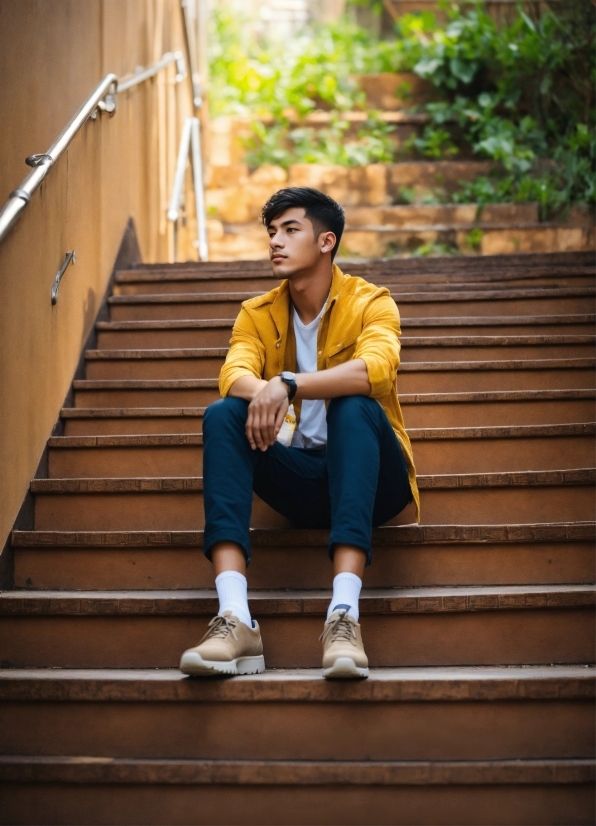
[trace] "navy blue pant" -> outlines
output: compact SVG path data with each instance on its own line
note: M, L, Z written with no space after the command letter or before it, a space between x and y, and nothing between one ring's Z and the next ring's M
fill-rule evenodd
M347 396L330 400L327 413L328 441L326 448L316 449L286 448L277 442L265 451L252 450L245 434L248 402L238 398L228 397L211 404L205 412L203 429L204 447L204 498L206 521L203 548L208 559L214 544L223 541L235 542L243 548L248 563L250 559L249 530L253 490L271 507L301 528L330 528L329 549L331 557L336 544L346 544L358 547L365 551L370 565L372 528L384 523L399 513L412 499L406 464L399 443L382 407L376 401L364 396Z

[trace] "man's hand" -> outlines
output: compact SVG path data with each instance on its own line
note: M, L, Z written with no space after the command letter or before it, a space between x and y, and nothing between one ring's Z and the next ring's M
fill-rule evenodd
M252 449L267 450L275 441L280 429L289 406L287 385L277 376L261 387L255 388L256 392L249 405L245 432Z

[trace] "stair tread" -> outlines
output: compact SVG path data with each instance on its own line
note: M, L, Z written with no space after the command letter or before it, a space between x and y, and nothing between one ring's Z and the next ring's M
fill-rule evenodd
M494 316L430 317L402 318L401 325L402 329L413 327L436 326L490 326L509 325L522 326L554 324L596 324L596 314L569 314L565 315ZM173 319L151 320L101 321L96 323L96 330L101 331L135 330L148 329L191 329L214 328L232 328L235 318L228 319Z
M429 347L468 347L475 346L479 347L500 346L498 347L529 345L535 346L596 344L596 335L574 335L492 336L442 336L417 336L413 337L403 336L400 339L402 346ZM117 348L90 349L85 351L85 360L155 359L177 358L226 357L229 347L199 347L171 348L163 347L161 348Z
M544 288L528 288L493 290L450 292L402 292L394 294L401 303L425 303L464 301L484 301L531 298L552 298L594 296L596 292L595 287L577 286L576 287ZM109 296L108 303L114 305L193 303L199 304L217 302L226 302L235 303L264 295L263 291L243 291L241 292L180 293L117 295Z
M161 784L286 785L327 785L331 784L388 785L515 784L572 784L593 782L595 773L594 760L581 758L549 759L438 761L423 761L251 760L134 758L75 756L0 755L0 782L121 783Z
M417 480L419 489L445 489L479 487L493 488L498 487L523 486L592 485L596 480L596 468L583 468L571 470L521 471L490 473L418 475ZM197 492L203 490L203 477L162 477L74 478L37 479L31 480L30 489L33 494L55 493L148 492Z
M241 676L226 680L192 680L176 669L76 669L56 668L0 669L0 700L33 701L90 701L185 702L189 701L252 702L288 702L295 701L318 702L357 701L368 702L536 700L541 699L589 699L594 698L596 667L587 665L534 665L530 666L440 666L372 668L366 681L327 681L322 679L320 669L287 669L268 670L262 674Z
M592 436L596 434L596 423L572 423L552 425L479 426L440 428L408 428L408 434L411 440L498 439L508 438ZM203 444L203 436L199 433L187 434L92 435L84 436L63 436L51 437L47 443L48 447L55 449L74 448L113 447L117 446L128 447L195 446Z
M587 369L596 367L596 357L575 357L571 358L480 360L400 362L398 373L464 371L498 371L568 369ZM176 387L197 388L215 388L219 387L217 378L191 379L80 379L73 382L74 389L129 388L172 388Z
M378 277L395 278L404 283L407 278L414 278L416 283L440 283L437 279L444 279L446 283L464 283L476 281L480 283L501 283L510 280L542 278L575 277L596 277L595 266L575 265L546 267L529 265L520 270L513 267L507 267L494 271L478 269L469 273L463 272L418 272L408 269L408 259L400 259L400 268L391 273L390 261L383 262L385 272L379 270ZM226 270L226 262L216 263L217 269L204 271L192 266L171 270L166 269L167 265L159 270L146 269L118 270L115 276L115 284L188 281L207 282L220 279L224 276L229 279L246 280L267 277L273 282L280 280L272 272L266 261L261 264L261 270L247 272L233 266ZM352 261L346 261L344 267L357 274L364 269L370 269L370 264L363 264ZM483 256L482 263L487 258Z
M360 599L360 615L435 613L513 610L529 610L593 606L596 598L596 585L573 584L567 585L450 586L411 588L362 589ZM216 590L196 589L197 590L89 591L45 590L0 592L0 615L55 616L131 616L212 615L218 611ZM249 592L252 610L258 616L301 615L325 615L331 593L327 590L270 590Z
M434 393L400 394L400 404L437 403L445 403L529 401L590 399L596 398L596 389L580 389L554 390L518 390L496 391L478 391L447 393ZM206 407L118 407L116 408L62 408L60 416L65 419L100 418L111 418L115 417L130 418L153 417L184 417L203 416Z
M437 544L533 542L589 541L596 538L596 522L569 522L565 523L543 523L512 525L430 525L387 526L375 529L372 539L376 545ZM144 547L148 548L182 546L202 548L204 531L12 531L12 544L16 547L52 548L57 547ZM284 545L325 546L328 538L328 531L315 529L309 530L295 528L271 529L256 529L251 532L251 543L254 547Z

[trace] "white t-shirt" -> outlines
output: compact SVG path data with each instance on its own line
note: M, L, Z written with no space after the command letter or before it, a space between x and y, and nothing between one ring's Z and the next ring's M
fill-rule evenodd
M324 400L302 400L301 407L300 420L292 441L292 447L309 448L321 448L327 444L327 435L326 408ZM302 323L295 308L293 308L293 318L296 346L297 372L317 372L317 343L319 326L326 307L326 303L316 318L306 326Z

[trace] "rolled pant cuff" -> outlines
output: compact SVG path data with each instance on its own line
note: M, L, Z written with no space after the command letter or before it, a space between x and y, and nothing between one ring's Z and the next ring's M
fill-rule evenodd
M332 561L334 554L335 546L340 545L350 545L361 549L366 555L366 566L370 565L372 561L372 549L370 544L366 544L362 541L362 537L357 537L346 535L340 535L332 534L329 539L328 554L329 557Z
M203 553L208 560L212 562L211 550L216 543L223 542L231 542L239 545L243 551L245 556L247 567L250 563L251 559L251 554L250 545L246 543L245 538L239 534L235 535L228 530L216 532L208 537L208 541L204 541Z

